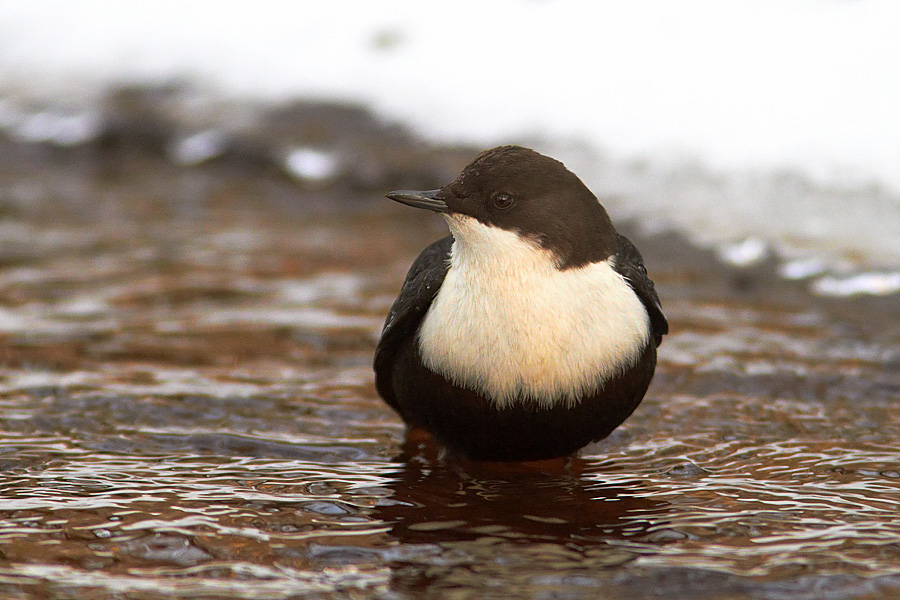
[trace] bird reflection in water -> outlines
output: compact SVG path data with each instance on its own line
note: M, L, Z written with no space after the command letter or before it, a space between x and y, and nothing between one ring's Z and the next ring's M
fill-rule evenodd
M605 558L620 564L637 556L634 552L623 551L633 544L636 549L653 541L654 532L665 529L664 514L669 503L651 498L638 480L608 484L592 478L592 463L578 456L531 463L476 463L457 457L441 457L440 449L431 437L414 431L407 436L402 453L395 459L404 465L393 484L394 495L382 506L376 508L377 516L392 526L388 534L403 543L510 542L534 545L546 552L548 543L581 554L587 553L600 557L595 550L605 548L615 552Z

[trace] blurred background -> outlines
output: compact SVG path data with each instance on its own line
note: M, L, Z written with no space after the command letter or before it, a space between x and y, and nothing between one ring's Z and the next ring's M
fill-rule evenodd
M161 112L176 136L174 158L183 163L201 162L219 154L228 136L243 136L293 155L286 169L314 169L320 177L338 168L334 140L292 139L282 126L268 131L259 122L264 109L304 98L359 104L382 121L402 124L429 142L487 147L506 142L528 143L565 160L603 199L615 216L634 219L647 229L675 229L700 245L718 247L723 258L743 265L776 255L787 277L818 277L812 288L822 294L887 293L900 289L900 112L900 39L896 36L900 7L887 0L644 1L634 3L506 0L433 6L408 1L303 3L166 1L146 6L87 0L77 3L35 2L6 4L0 12L0 128L10 139L71 145L87 142L106 126L103 102L117 86L169 86L169 95L137 110Z

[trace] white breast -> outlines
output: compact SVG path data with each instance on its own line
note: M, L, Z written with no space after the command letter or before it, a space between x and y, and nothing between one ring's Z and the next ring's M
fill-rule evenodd
M581 268L557 270L551 253L509 231L485 225L470 217L447 215L454 241L448 274L424 320L419 335L420 352L427 367L463 387L475 390L489 398L499 409L525 398L546 407L562 401L570 405L600 388L605 381L634 364L649 341L649 318L643 304L609 262L594 263Z

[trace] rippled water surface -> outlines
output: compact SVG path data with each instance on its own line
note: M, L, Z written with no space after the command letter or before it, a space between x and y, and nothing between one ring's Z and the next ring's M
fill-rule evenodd
M900 596L900 304L896 297L834 301L810 297L800 284L777 281L763 267L734 272L668 235L637 236L672 323L651 391L637 412L611 437L563 465L519 466L477 465L441 458L427 440L404 440L403 426L375 394L369 361L383 318L415 253L443 231L440 221L379 199L373 188L306 187L279 175L205 167L186 169L148 158L109 165L106 157L27 155L7 162L0 189L0 593L4 597L152 598L173 597L310 598L334 597L737 598L878 598Z

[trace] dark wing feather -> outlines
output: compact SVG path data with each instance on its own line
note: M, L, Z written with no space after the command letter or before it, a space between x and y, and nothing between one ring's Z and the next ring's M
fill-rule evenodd
M625 278L644 305L650 317L651 333L658 347L661 342L662 336L668 333L668 323L662 311L659 299L652 281L648 276L639 251L626 237L618 234L618 247L615 257L614 269Z
M397 409L392 382L393 361L400 344L415 335L432 302L445 278L449 265L450 250L454 239L450 235L429 245L412 264L399 294L391 308L382 331L381 338L375 351L374 362L376 389L388 404Z

